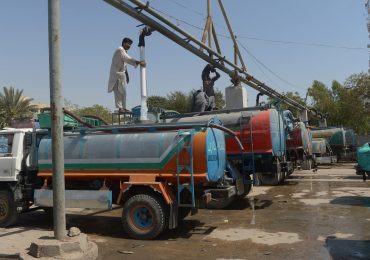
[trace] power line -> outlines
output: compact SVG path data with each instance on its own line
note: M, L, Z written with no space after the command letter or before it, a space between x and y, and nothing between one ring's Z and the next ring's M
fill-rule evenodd
M294 45L313 46L318 47L335 48L339 49L358 50L364 50L367 48L361 47L355 47L343 46L339 46L321 43L310 43L302 42L290 41L276 40L259 38L246 36L238 36L238 38L243 38L253 40L269 42L276 43L287 44Z
M189 8L186 6L182 4L177 1L173 0L166 0L173 3L191 12L203 17L204 19L205 15L204 14L196 10Z
M248 50L240 41L238 41L239 45L255 60L262 66L272 74L283 82L291 86L298 88L303 88L301 87L300 87L295 84L294 84L283 78L273 71L262 62L258 59L249 51Z
M367 50L367 48L363 47L341 46L323 43L307 42L292 41L280 40L261 38L242 35L238 35L236 36L240 39L245 39L259 41L268 42L270 43L283 44L301 46L317 47L330 48L338 49L353 50ZM160 10L153 7L152 8L154 9L160 13L161 13L171 18L177 22L177 24L181 22L189 26L199 30L203 31L203 28L190 23L182 19L176 17L170 14ZM166 0L176 4L181 7L201 16L205 19L203 14L199 12L193 10L178 2L174 0ZM231 39L231 37L227 35L223 34L217 33L217 36L224 38ZM223 28L226 28L224 27L219 25L215 23L217 25Z

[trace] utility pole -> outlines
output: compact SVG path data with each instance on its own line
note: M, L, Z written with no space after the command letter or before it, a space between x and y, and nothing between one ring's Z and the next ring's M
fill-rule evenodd
M209 48L213 49L212 48L212 30L213 24L214 23L210 22L208 30L208 44ZM211 0L207 0L207 17L208 15L207 19L211 21L212 21L211 18Z
M61 88L60 57L60 4L59 0L49 0L48 5L49 44L49 63L50 85L50 97L51 117L52 125L51 129L52 147L52 161L53 173L52 177L53 197L53 212L54 234L55 238L62 241L66 236L65 198L64 165L64 154L63 131L63 100Z
M367 9L368 15L367 22L367 26L369 34L369 39L370 37L370 0L365 0L365 8ZM369 49L369 67L368 71L370 74L370 44L367 45L367 46Z

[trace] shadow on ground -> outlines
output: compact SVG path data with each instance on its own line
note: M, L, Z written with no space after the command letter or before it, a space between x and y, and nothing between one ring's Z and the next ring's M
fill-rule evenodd
M370 207L370 197L354 196L344 196L342 197L338 197L330 201L331 204L337 204L342 205L355 206Z
M360 259L370 259L370 240L347 240L337 239L334 237L328 237L326 240L325 246L331 255L331 259L336 260L342 260L347 259L345 260Z
M66 220L67 224L67 229L74 226L78 227L82 232L91 235L106 236L111 238L130 239L125 233L122 227L121 216L102 216L98 214L103 212L92 213L87 215L67 214ZM211 233L216 227L210 226L198 220L185 219L180 222L178 227L173 230L169 230L157 238L157 240L164 240L182 238L189 238L195 234L201 234L206 235ZM52 230L53 226L53 222L52 218L40 210L41 211L33 211L20 216L18 223L14 227L20 228L20 231L14 231L17 233L30 229L39 229Z

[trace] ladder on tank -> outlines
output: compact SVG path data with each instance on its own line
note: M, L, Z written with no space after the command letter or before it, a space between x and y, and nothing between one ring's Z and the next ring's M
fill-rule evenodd
M243 180L245 184L249 181L250 183L251 181L253 185L259 185L257 175L256 177L255 162L254 146L253 141L253 127L252 122L253 118L253 114L250 116L245 116L242 112L241 117L241 119L239 128L241 132L240 136L242 144L249 144L250 146L251 152L246 152L242 153L242 158L241 156L242 164L242 169L243 175L244 177L246 172L248 174L252 174L253 178L253 180L247 180L243 177ZM249 135L245 134L246 133L242 130L245 129L249 131ZM248 164L245 163L248 162Z
M177 182L177 195L178 207L191 207L193 210L195 207L195 193L194 180L193 157L193 150L194 132L195 134L194 128L190 130L180 130L179 133L180 140L177 149L176 161L177 165L177 170L176 174ZM191 203L181 203L181 192L184 190L188 190L191 195ZM190 174L190 183L181 183L180 174L184 172ZM184 157L185 153L187 156Z

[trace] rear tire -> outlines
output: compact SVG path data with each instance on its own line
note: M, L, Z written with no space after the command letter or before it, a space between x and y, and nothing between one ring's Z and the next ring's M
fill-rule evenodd
M191 208L189 207L178 207L178 220L181 221L187 217L191 211Z
M257 173L258 178L259 180L259 184L261 185L274 186L278 185L281 181L281 179L280 174L275 172L276 173Z
M245 179L250 183L244 184L244 194L239 196L242 198L243 198L250 193L250 192L252 188L252 180L250 175L247 175Z
M14 200L14 196L12 192L10 191L2 190L4 191L0 191L0 227L3 228L7 227L15 223L17 219L18 215L16 208L16 204Z
M128 235L134 239L145 240L153 239L167 229L168 225L168 216L167 211L162 198L151 194L137 194L128 199L123 206L122 219L123 228Z
M44 207L42 208L46 215L48 219L54 220L53 219L53 207Z

